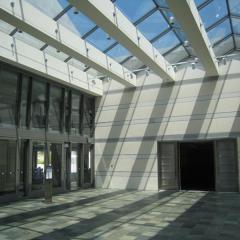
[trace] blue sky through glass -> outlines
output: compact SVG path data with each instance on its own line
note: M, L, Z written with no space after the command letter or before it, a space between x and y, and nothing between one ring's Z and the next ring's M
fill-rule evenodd
M165 20L162 15L159 11L157 11L154 13L153 14L138 25L137 26L137 27L145 36L149 41L165 30L169 27L168 23Z

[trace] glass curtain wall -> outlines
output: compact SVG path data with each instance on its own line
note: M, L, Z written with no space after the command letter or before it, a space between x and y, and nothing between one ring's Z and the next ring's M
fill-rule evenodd
M33 79L32 94L32 128L41 129L45 129L46 120L46 116L47 98L47 84L38 80Z
M88 136L93 137L94 129L94 113L95 111L94 98L86 97L84 99L84 103L83 120L83 134Z
M7 127L11 128L15 126L16 108L17 87L18 79L18 75L14 72L2 69L0 73L0 80L1 84L0 91L0 127Z
M71 123L71 132L73 135L77 135L80 134L81 130L80 128L81 126L81 117L80 119L81 111L81 94L73 93L72 94L72 106Z
M49 109L49 127L48 125L49 131L61 132L62 112L62 108L63 100L62 102L63 93L62 88L55 86L51 86L50 88L50 92Z
M0 157L1 155L0 162L0 194L3 194L7 193L14 192L16 188L16 180L15 182L16 176L16 141L0 140Z
M62 163L61 165L62 157L62 144L60 144L52 143L50 146L50 154L49 163L51 164L53 171L53 187L61 187L61 177Z

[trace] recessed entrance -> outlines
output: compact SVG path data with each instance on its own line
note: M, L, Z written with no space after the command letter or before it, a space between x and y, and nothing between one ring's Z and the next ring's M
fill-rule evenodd
M214 147L213 142L189 142L185 143L180 143L180 179L181 189L186 190L196 190L211 191L215 190L215 184L214 161Z

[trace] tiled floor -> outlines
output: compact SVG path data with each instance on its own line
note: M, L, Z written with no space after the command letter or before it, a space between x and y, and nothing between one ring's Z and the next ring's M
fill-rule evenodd
M53 239L61 240L76 239L91 239L132 240L136 239L143 240L147 239L180 240L190 239L197 240L240 240L240 194L236 193L214 193L185 191L179 192L167 191L158 193L150 192L97 190L83 190L55 196L53 204L45 204L39 199L22 201L0 206L0 240Z

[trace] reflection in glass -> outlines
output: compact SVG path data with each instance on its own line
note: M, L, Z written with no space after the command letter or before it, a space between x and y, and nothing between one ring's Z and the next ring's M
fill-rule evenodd
M45 147L44 143L40 143L35 142L34 144L33 142L32 157L32 189L35 190L40 190L43 188L44 178L45 160Z
M81 145L79 144L72 144L70 164L70 186L72 190L77 188L79 186L80 182L80 169L81 171L80 165L81 147Z
M51 144L50 147L50 152L49 156L50 158L50 162L48 162L52 165L53 173L53 187L61 187L61 169L62 151L62 145L60 144Z
M228 38L214 47L213 49L215 53L216 56L220 56L224 55L234 48L234 44L233 37L230 37Z
M7 70L2 70L0 74L1 87L0 90L0 127L11 127L15 126L16 105L17 84L17 74L13 72L5 71Z
M0 140L0 157L1 155L0 162L0 195L3 194L16 191L15 190L16 178L16 142L12 141L6 141Z
M33 82L32 91L32 127L35 128L45 128L46 116L46 100L47 102L46 95L46 90L47 92L46 83L34 80Z
M71 108L71 94L69 90L65 90L64 99L65 97L64 101L65 117L64 123L65 125L65 131L68 132L69 132L70 124Z
M95 112L94 98L86 97L85 96L84 105L83 123L83 135L87 135L91 137L93 136L94 128L94 110Z
M20 116L20 120L21 124L19 124L23 127L27 127L27 118L28 104L28 100L29 84L29 79L25 76L23 76L22 83L21 95L21 99Z
M52 86L50 88L50 93L49 112L49 130L52 131L60 131L61 129L61 116L62 116L61 112L62 104L62 90L60 87Z
M91 175L92 171L92 166L91 149L91 145L86 145L88 144L84 145L84 183L91 183L91 179L92 179Z
M120 63L121 62L125 59L131 55L129 51L126 48L119 44L117 44L117 45L107 52L106 54L112 58L116 61Z
M79 94L72 93L72 108L71 125L71 133L74 134L79 134L80 130L80 107L81 95Z

